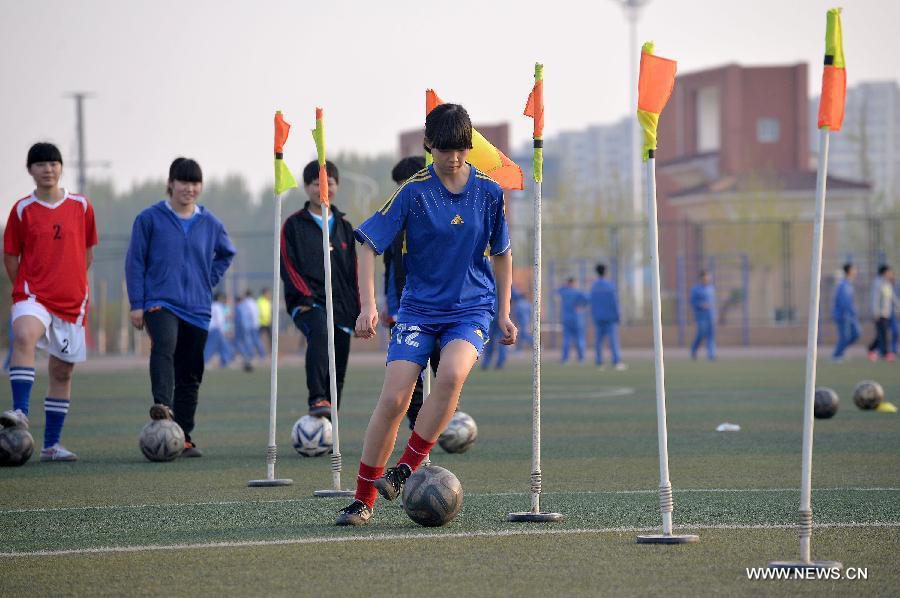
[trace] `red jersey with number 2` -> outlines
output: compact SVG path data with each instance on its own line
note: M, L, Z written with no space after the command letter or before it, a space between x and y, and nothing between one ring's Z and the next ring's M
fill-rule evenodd
M64 199L54 204L43 202L33 194L16 202L11 210L4 233L4 254L19 256L19 268L12 295L14 302L32 299L63 320L83 325L88 306L87 249L96 245L98 241L93 208L84 196L64 191Z

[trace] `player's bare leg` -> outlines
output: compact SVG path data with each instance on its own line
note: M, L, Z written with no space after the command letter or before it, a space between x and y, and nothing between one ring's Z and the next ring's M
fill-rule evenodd
M416 422L415 431L422 438L430 442L435 442L451 420L456 410L462 387L477 359L478 353L472 344L463 340L454 340L447 344L441 352L441 359L436 378L431 394L425 400Z
M22 315L13 322L13 350L11 360L11 366L27 367L34 368L35 364L35 356L36 346L39 339L44 336L46 330L44 324L36 317L28 315Z
M361 462L382 468L387 462L394 448L399 427L408 408L416 381L422 368L417 364L408 361L396 360L387 364L385 378L381 394L366 431Z
M447 344L441 352L441 360L434 388L424 402L412 434L403 454L395 467L388 468L380 478L373 483L375 487L385 500L394 500L399 496L406 481L424 460L455 412L462 387L477 358L477 351L471 343L463 340L454 340Z

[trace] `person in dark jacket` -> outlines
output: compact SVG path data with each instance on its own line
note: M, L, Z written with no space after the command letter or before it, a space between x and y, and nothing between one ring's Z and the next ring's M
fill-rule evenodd
M385 249L383 256L385 269L384 279L385 289L385 305L382 315L382 319L386 327L391 330L396 322L396 317L399 311L401 298L406 281L406 272L403 260L403 249L404 239L403 235L398 235L389 247ZM425 168L425 158L420 156L411 156L400 160L394 167L391 174L393 181L399 186L418 172ZM423 377L428 374L424 369L422 375L416 383L407 414L410 429L414 429L416 419L424 401L423 392ZM436 374L440 360L440 348L436 346L430 357L430 363L433 373Z
M146 326L152 342L149 370L154 404L149 412L152 419L174 419L185 433L185 457L203 456L191 437L200 387L204 371L204 352L211 316L212 292L228 268L236 252L223 224L207 209L196 204L202 189L202 170L195 160L179 157L171 163L167 187L168 198L145 209L135 218L125 264L127 287L131 308L131 322L137 330Z
M288 217L282 229L281 242L281 277L284 283L286 308L296 326L307 339L306 364L309 412L311 416L330 417L332 397L330 391L323 241L323 227L322 205L319 198L318 162L312 161L303 170L304 187L309 199L302 209ZM333 202L339 183L338 168L330 161L325 163L328 179L330 248L333 300L337 400L339 408L348 362L351 338L360 309L359 293L357 279L357 262L353 228Z

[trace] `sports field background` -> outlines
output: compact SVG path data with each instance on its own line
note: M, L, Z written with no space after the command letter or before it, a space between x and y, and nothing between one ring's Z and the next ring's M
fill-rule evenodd
M658 591L676 595L836 592L850 594L890 594L900 585L896 554L900 533L900 416L858 411L849 395L854 384L865 377L880 380L890 400L900 398L900 377L895 366L864 361L819 365L819 383L833 387L842 399L836 418L816 421L813 484L813 556L869 569L868 581L790 582L747 581L744 569L798 556L795 522L799 499L803 361L797 358L731 360L713 363L672 360L667 364L670 463L677 528L701 534L701 543L687 546L635 546L636 529L658 527L658 467L652 367L648 360L633 362L629 372L600 372L590 366L547 364L544 371L543 507L563 512L566 522L554 525L508 524L506 512L529 508L531 386L529 363L514 361L503 371L474 372L464 390L461 409L473 415L479 426L479 440L466 455L447 455L436 447L432 460L456 473L466 490L462 514L446 528L426 529L414 525L396 504L379 501L372 524L359 530L333 527L334 514L349 500L312 498L313 490L331 486L328 458L300 459L289 445L290 424L306 411L303 370L290 366L281 370L277 475L296 481L287 488L246 488L247 479L264 477L269 372L207 371L194 436L206 457L163 464L146 463L137 447L137 433L147 419L149 384L146 371L76 372L73 404L62 440L82 458L74 464L28 462L23 468L0 469L0 565L3 595L171 593L191 594L422 595L646 594ZM382 382L383 367L350 363L341 423L345 486L353 485L364 428ZM36 443L42 441L44 376L40 374L33 393L32 422ZM738 433L715 433L715 427L725 421L742 425ZM9 404L9 390L2 389L0 403Z

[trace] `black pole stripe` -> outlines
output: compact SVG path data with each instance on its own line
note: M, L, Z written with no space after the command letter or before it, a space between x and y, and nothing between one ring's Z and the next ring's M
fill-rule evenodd
M655 156L655 151L654 149L650 149L649 151L648 149L648 158L654 158Z
M276 152L275 155L275 159L283 159L283 153L280 153Z
M533 146L535 149L544 147L543 146L543 140L541 139L534 139L534 143Z
M827 65L833 65L834 61L834 55L828 55L826 54L824 58L824 64Z

